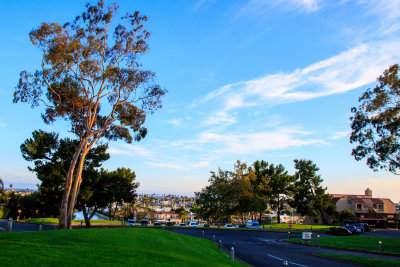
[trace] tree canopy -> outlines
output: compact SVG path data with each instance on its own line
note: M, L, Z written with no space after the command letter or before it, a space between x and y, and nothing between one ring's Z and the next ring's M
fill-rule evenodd
M317 174L318 168L311 160L295 160L295 167L296 171L294 175L290 175L282 164L273 165L265 161L256 161L251 165L237 161L233 171L229 171L218 169L218 172L211 172L211 176L209 180L209 184L199 192L196 192L197 202L199 206L198 213L199 217L216 222L225 219L229 220L232 215L240 216L243 220L245 216L250 215L253 219L257 214L261 223L262 214L272 209L276 212L278 223L280 222L280 216L282 211L289 209L289 206L297 209L297 211L303 215L315 216L321 215L325 221L327 214L332 214L334 210L334 206L331 202L331 197L326 193L326 189L321 186L322 181L321 177Z
M75 134L79 142L67 172L63 195L60 208L60 229L69 226L81 182L81 175L85 158L88 152L101 137L113 140L123 139L128 142L137 141L146 136L148 130L143 126L147 114L161 108L161 98L167 91L154 82L155 72L142 69L138 58L149 50L148 40L151 34L143 27L148 18L137 11L121 17L119 21L115 18L119 7L114 3L107 7L102 0L95 5L87 4L86 11L72 21L64 24L42 22L41 26L29 33L31 42L41 50L42 56L41 68L33 73L21 71L19 81L14 93L14 102L25 102L35 107L42 103L46 108L42 116L45 123L51 123L60 118L69 121L71 126L70 131Z
M392 172L394 174L399 174L400 162L400 99L400 90L399 65L396 64L389 67L378 79L378 85L372 89L367 89L359 99L360 105L351 109L352 117L350 118L352 131L350 138L350 143L355 143L358 145L352 150L352 154L358 162L366 157L366 164L375 171L382 169Z

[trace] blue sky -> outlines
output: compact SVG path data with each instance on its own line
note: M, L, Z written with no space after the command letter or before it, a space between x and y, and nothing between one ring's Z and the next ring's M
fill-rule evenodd
M125 166L135 170L141 184L139 192L192 194L206 185L210 171L219 167L230 170L237 159L250 163L256 160L264 160L276 164L281 163L293 174L293 159L312 159L320 168L320 173L329 192L362 194L369 186L375 196L391 198L395 202L400 201L400 179L386 172L375 173L362 162L355 161L350 155L352 146L349 142L351 107L356 106L358 97L369 87L373 87L378 76L392 64L399 63L400 31L400 0L345 1L287 0L213 1L209 0L187 1L160 1L119 1L121 15L138 10L150 17L146 27L152 34L149 53L140 59L144 67L156 71L158 82L169 91L163 102L163 108L148 118L146 125L149 130L148 136L139 143L111 142L110 147L111 159L103 166L110 169ZM81 1L0 1L0 63L0 177L17 187L35 188L36 177L27 170L28 163L22 159L19 147L36 129L61 132L63 136L68 136L67 124L62 121L46 126L40 119L41 108L32 109L27 104L12 104L12 96L21 70L33 71L40 68L41 53L30 43L28 33L43 21L64 23L73 19L85 9Z

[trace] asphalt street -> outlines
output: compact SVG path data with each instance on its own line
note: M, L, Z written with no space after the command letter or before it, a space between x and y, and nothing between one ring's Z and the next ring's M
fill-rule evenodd
M167 229L170 231L193 236L201 237L204 230L206 239L212 239L214 234L217 243L220 239L227 249L234 247L235 255L249 264L253 266L282 266L282 261L287 260L290 266L298 266L302 267L309 266L322 266L326 267L335 266L359 266L323 258L313 255L313 253L320 252L327 252L365 256L371 256L371 254L358 253L334 250L314 247L292 244L284 241L289 236L285 233L263 232L224 230L205 230L200 228L198 229ZM300 234L295 234L291 236L301 238ZM400 258L393 257L391 259L400 260ZM380 257L375 255L373 257Z
M29 224L13 222L13 224L12 231L15 232L34 231L38 231L39 229L39 225ZM0 219L0 227L3 228L7 229L8 221L9 220ZM56 228L54 226L44 225L43 228L43 230L52 230Z

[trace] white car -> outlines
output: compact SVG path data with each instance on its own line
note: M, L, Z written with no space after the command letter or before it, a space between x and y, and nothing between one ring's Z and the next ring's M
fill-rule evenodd
M131 219L128 219L127 224L128 225L136 225L135 220Z
M198 227L199 226L197 222L190 222L189 227Z
M234 226L231 224L225 224L224 228L230 229L234 229Z

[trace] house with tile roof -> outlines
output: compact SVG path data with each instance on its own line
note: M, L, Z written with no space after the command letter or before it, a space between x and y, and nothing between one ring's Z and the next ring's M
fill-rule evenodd
M355 216L354 220L358 222L365 222L373 225L387 227L397 227L397 216L395 204L391 200L387 198L374 198L372 195L372 189L367 188L364 195L336 194L332 194L332 201L336 206L336 211L341 212L345 210L350 210L354 212Z

